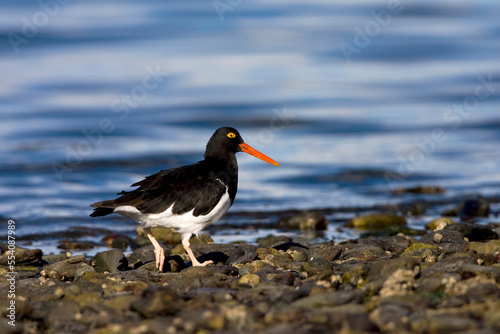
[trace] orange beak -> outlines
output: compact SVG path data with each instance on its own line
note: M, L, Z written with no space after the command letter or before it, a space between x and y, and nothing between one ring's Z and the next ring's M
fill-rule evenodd
M240 144L238 145L240 146L242 151L251 155L255 156L255 157L260 159L271 164L276 165L274 166L279 166L279 163L278 163L272 159L260 152L251 147L245 143Z

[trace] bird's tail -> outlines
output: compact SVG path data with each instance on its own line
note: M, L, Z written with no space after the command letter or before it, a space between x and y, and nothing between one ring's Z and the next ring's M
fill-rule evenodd
M114 209L113 208L97 207L99 208L95 208L93 212L89 215L92 217L99 217L108 215L112 213L113 213Z
M94 211L89 215L92 217L99 217L108 215L112 213L113 213L115 206L116 208L115 201L116 200L106 200L108 201L97 202L90 205L91 207L95 207Z

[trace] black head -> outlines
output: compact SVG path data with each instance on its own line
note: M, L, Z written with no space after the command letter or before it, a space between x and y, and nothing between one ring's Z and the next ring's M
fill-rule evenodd
M237 130L231 127L224 127L217 129L208 142L205 153L205 159L214 159L224 161L228 161L234 158L235 153L242 151L252 155L269 163L279 166L279 164L270 158L252 148L246 144Z
M223 158L229 155L233 155L237 152L241 151L240 144L244 143L243 139L237 130L233 128L229 127L224 127L217 129L210 139L206 147L205 158Z

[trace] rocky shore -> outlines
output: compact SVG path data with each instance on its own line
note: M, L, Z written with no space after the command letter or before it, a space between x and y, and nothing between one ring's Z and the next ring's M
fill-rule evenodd
M492 223L486 226L467 223L456 223L447 217L427 225L432 229L419 238L401 228L405 221L401 217L386 215L366 215L348 223L362 229L363 220L372 228L381 222L384 228L395 226L401 229L392 235L366 236L352 240L311 244L302 239L274 236L258 240L256 245L244 243L215 244L207 234L192 240L192 248L200 260L212 259L216 264L205 267L191 267L176 235L169 231L155 230L168 256L162 274L155 267L152 246L139 247L127 256L118 248L96 254L93 258L67 253L45 255L41 250L17 248L16 253L15 308L15 327L8 324L9 288L6 246L0 258L0 333L190 333L379 333L470 333L491 334L500 332L500 224ZM314 226L315 219L324 228L325 220L315 215L301 214L308 219L306 223L291 221L298 226ZM142 237L139 230L136 241L140 243Z

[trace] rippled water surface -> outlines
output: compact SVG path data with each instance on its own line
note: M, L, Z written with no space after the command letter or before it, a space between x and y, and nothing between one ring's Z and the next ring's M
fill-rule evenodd
M500 3L496 1L307 1L70 1L3 1L0 24L0 108L0 215L16 221L19 235L51 233L77 227L100 227L128 233L137 226L126 218L91 219L89 203L110 198L139 179L160 170L201 160L206 142L216 128L226 125L237 127L246 141L282 164L278 168L239 153L240 180L237 198L229 214L211 231L216 241L253 240L270 232L259 228L236 235L226 224L275 223L277 215L241 217L240 212L282 212L290 209L359 208L410 200L412 195L392 196L391 189L426 184L442 186L448 191L439 197L456 199L468 194L498 195L500 182L500 66ZM34 242L46 250L56 251L52 240ZM332 221L348 220L355 212L351 214L331 213ZM333 225L324 238L342 237ZM420 227L436 212L412 222Z

